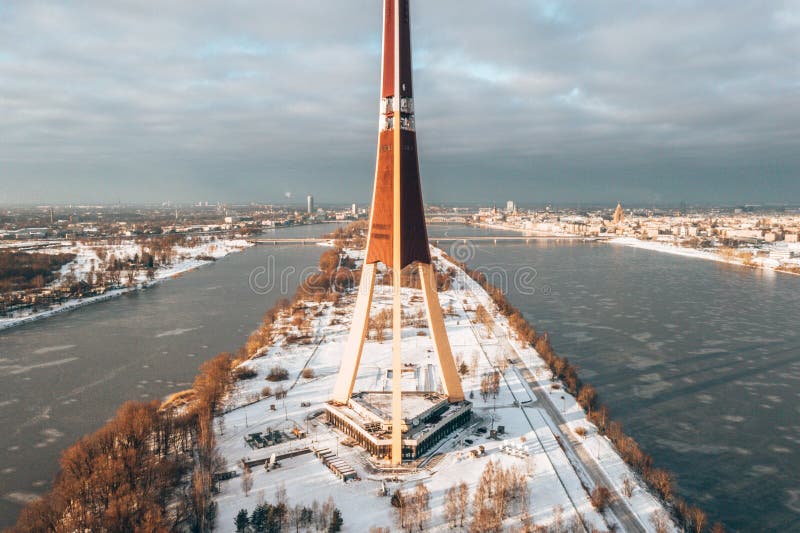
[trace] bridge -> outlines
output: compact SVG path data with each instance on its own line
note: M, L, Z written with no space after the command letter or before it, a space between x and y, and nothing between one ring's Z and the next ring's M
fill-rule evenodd
M426 217L426 222L430 224L466 224L472 216L458 215L435 215Z
M495 244L503 242L521 242L528 243L539 240L571 240L594 241L599 240L599 237L590 237L575 235L505 235L501 236L439 236L433 237L429 236L429 241L434 244L459 242L464 243L470 242L475 243L491 243ZM314 245L331 241L331 239L321 238L278 238L261 237L247 239L251 244L268 245Z
M332 239L318 238L281 238L259 237L257 238L251 238L247 239L248 242L254 244L279 245L295 244L296 245L313 245L330 241Z

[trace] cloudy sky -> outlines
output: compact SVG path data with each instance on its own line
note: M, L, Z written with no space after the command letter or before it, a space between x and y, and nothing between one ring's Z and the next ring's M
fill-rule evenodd
M429 202L540 202L715 203L774 202L800 203L800 1L703 1L412 0L417 125L425 199ZM377 123L381 2L377 0L99 2L0 1L0 203L155 201L279 201L289 191L297 197L312 193L319 203L369 201L373 174Z

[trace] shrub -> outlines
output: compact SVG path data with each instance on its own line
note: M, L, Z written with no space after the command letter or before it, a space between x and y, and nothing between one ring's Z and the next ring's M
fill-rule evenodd
M262 388L261 392L261 396L265 398L272 396L273 392L271 387L270 386L266 386Z
M273 382L287 380L289 376L288 370L282 367L278 366L274 366L270 371L266 379Z
M584 426L579 426L574 430L577 435L581 437L585 437L587 434L587 430Z
M591 503L597 510L602 511L607 506L610 499L610 493L609 489L602 485L598 485L593 489L591 496Z
M257 372L255 369L248 367L237 367L233 372L233 376L235 380L244 380L251 379L257 376Z
M315 377L315 371L311 368L304 368L301 374L304 379L311 379Z

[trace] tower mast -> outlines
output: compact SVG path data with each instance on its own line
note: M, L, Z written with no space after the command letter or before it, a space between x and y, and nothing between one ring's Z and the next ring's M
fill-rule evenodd
M392 325L392 408L391 463L396 466L402 462L402 311L401 272L404 267L416 263L419 269L430 332L439 362L443 389L451 402L462 402L464 397L444 325L427 235L421 190L415 126L411 52L409 0L384 0L381 84L381 97L375 179L365 260L351 327L334 390L333 402L347 404L352 393L368 328L369 312L373 294L377 263L381 262L391 269L393 302Z
M393 132L393 174L394 178L393 183L392 257L393 303L392 336L393 340L392 359L392 408L391 463L398 466L402 461L402 358L401 354L402 334L402 312L401 273L402 269L401 198L401 188L396 178L402 176L401 161L399 155L401 151L401 133L402 125L396 123ZM400 69L400 25L399 6L402 1L408 10L407 0L394 0L394 74L394 90L395 100L401 99ZM387 61L385 55L383 61Z

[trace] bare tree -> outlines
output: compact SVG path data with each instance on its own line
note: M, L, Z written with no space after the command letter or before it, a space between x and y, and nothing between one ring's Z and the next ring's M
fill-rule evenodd
M702 533L705 529L708 524L708 519L706 513L696 506L692 506L689 510L688 516L691 522L693 531L696 533Z
M414 492L414 511L415 521L420 531L423 531L426 524L430 517L430 492L421 480L416 486Z
M500 379L500 373L497 371L493 371L484 375L481 381L480 388L481 397L486 401L490 394L495 399L499 393Z
M408 527L413 527L413 494L406 494L401 489L397 489L392 496L391 503L396 508L398 517L399 524L401 529L405 529Z
M553 507L553 516L554 514L551 530L561 532L565 530L563 515L563 507L560 505Z
M492 508L492 503L490 491L490 487L483 481L483 477L477 485L475 495L473 499L473 505L472 520L469 527L470 533L483 533L497 530L494 523L495 514Z
M622 491L625 496L629 498L632 496L633 492L634 486L633 482L630 477L626 475L623 479L622 486Z
M502 374L505 374L509 366L508 357L504 352L500 352L495 355L495 366L499 369Z
M126 278L127 284L128 286L132 286L135 284L137 275L137 271L134 266L134 268L127 269Z
M459 511L458 518L458 523L459 527L463 527L465 521L466 521L469 505L469 488L465 481L461 481L458 486L457 498Z
M330 519L333 515L334 509L336 509L335 504L332 498L333 497L329 497L322 506L320 512L321 518L319 522L322 527L317 527L320 529L327 530L329 525Z
M670 529L670 521L668 516L666 512L661 508L660 510L653 512L650 518L650 521L654 528L656 533L668 533Z
M518 472L517 475L516 491L518 495L519 503L521 510L521 519L526 525L529 519L530 495L528 488L527 479L526 474L522 472Z
M479 356L477 352L476 351L472 353L472 355L470 367L471 372L474 376L477 372L477 370L479 363Z
M455 527L457 523L459 516L458 487L454 484L445 490L445 500L444 513L445 519L451 527Z
M276 505L287 505L288 501L287 492L285 487L285 483L281 482L276 488L275 497Z
M385 339L385 330L389 325L391 318L391 311L388 309L384 309L370 317L369 327L374 330L375 339L381 344Z
M242 486L242 490L246 498L248 496L253 484L252 473L250 467L248 466L242 461L244 465L241 482Z
M591 494L591 502L594 507L599 511L603 511L606 507L611 497L610 490L606 487L602 485L597 485L593 490Z

